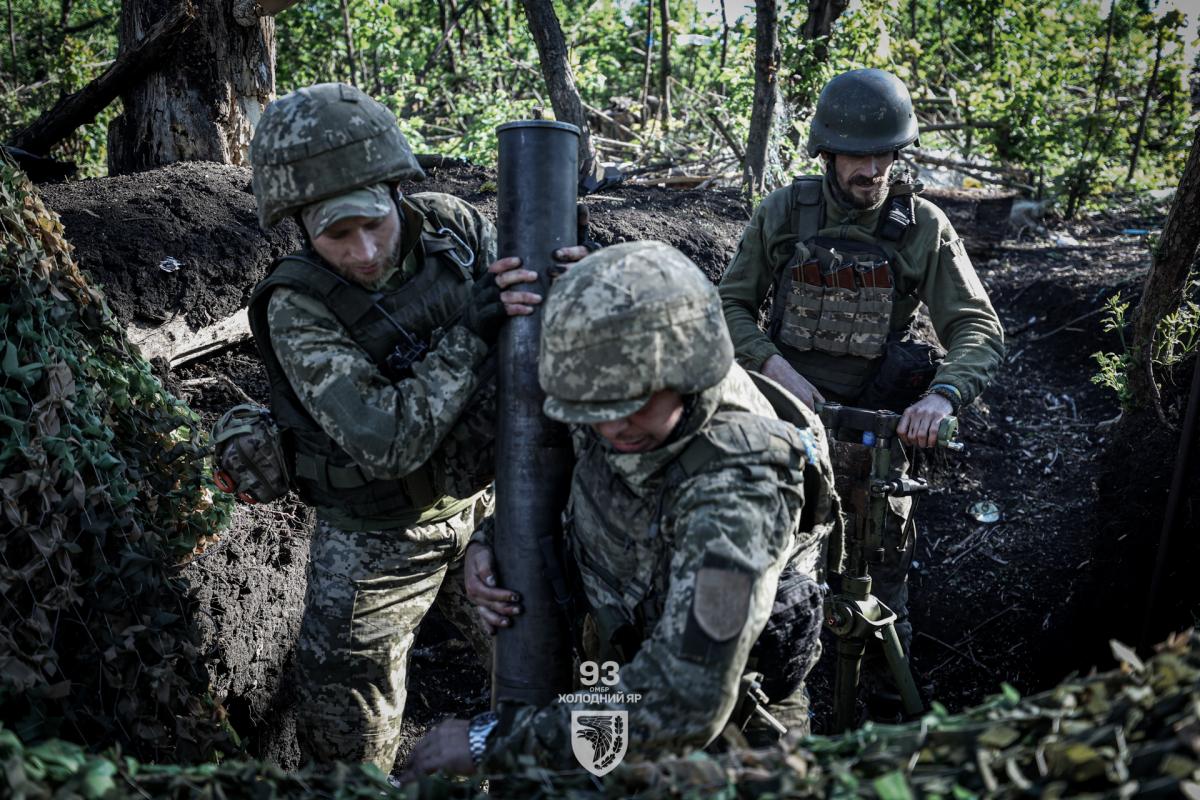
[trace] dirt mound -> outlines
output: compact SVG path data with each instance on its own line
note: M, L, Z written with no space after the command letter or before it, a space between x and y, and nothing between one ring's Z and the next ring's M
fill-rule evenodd
M298 229L288 222L264 236L257 223L249 169L202 162L186 162L155 170L123 176L47 185L41 191L47 205L60 214L80 264L102 287L113 310L122 321L161 322L181 313L195 326L209 324L234 312L248 301L250 288L263 276L272 259L295 249L299 244ZM181 263L176 267L162 268L167 258Z

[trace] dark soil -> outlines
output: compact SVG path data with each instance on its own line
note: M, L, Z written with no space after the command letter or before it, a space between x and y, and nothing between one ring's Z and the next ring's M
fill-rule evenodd
M39 189L47 205L60 213L79 263L103 287L111 308L123 322L162 322L181 313L197 328L223 318L247 304L252 286L263 277L272 259L295 249L299 243L299 230L288 221L265 237L258 226L248 169L202 162L184 162L167 168L123 176L45 185ZM170 257L182 264L173 271L165 271L160 265Z
M1149 264L1144 240L1119 236L1120 220L1073 232L1082 246L1003 242L975 263L1009 332L1009 357L990 390L963 415L964 455L937 454L928 474L935 489L919 506L920 541L912 575L913 663L918 683L950 709L975 703L1007 681L1025 693L1047 687L1072 670L1107 664L1106 643L1117 627L1104 610L1143 603L1150 581L1129 564L1129 552L1153 552L1174 453L1174 439L1142 419L1107 425L1119 412L1112 392L1091 383L1093 351L1119 348L1114 336L1102 333L1098 309L1115 290L1136 291ZM295 245L295 229L263 238L253 215L248 170L193 163L120 178L44 187L47 203L62 215L82 263L110 290L110 300L124 319L156 320L181 311L200 324L238 309L272 258ZM310 516L296 504L278 503L268 508L240 508L230 532L185 571L209 615L197 623L205 635L214 687L253 752L292 766L296 755L290 717L293 700L288 673L302 596ZM749 214L736 196L712 191L680 191L630 186L589 199L592 236L601 243L657 237L678 246L715 280L731 256ZM404 754L418 734L443 716L477 711L487 706L486 673L447 626L433 618L423 627L413 654ZM267 385L253 346L245 346L171 374L169 381L209 423L245 395L265 402ZM472 167L432 171L426 183L405 189L455 193L495 218L494 172ZM966 508L984 498L1000 506L1002 521L991 525L973 521ZM1163 614L1163 631L1187 623L1176 602ZM157 263L169 254L186 263L177 273L163 273Z

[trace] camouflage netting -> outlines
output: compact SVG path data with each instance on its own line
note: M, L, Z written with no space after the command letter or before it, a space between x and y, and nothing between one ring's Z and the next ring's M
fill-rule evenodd
M227 503L216 504L206 482L200 433L193 412L163 390L74 262L57 216L46 209L23 174L0 160L0 472L0 722L29 742L53 736L104 746L117 744L141 759L205 759L228 740L220 708L207 697L207 675L198 659L187 590L173 575L173 567L214 537L229 516Z
M914 724L870 727L841 737L812 737L793 747L637 763L628 760L601 782L584 772L552 773L522 764L510 775L498 776L504 797L593 799L626 797L659 798L859 797L906 800L917 797L966 799L984 797L1200 797L1200 639L1189 632L1166 643L1147 664L1126 648L1113 643L1122 668L1101 675L1067 680L1052 690L1022 700L1010 689L960 716L936 709ZM117 798L253 797L266 799L401 796L411 799L488 798L470 782L428 778L402 792L389 792L376 769L341 766L331 772L287 772L246 761L196 767L142 766L133 760L89 755L77 746L54 742L26 748L10 732L0 729L0 763L14 798L37 800L54 797Z

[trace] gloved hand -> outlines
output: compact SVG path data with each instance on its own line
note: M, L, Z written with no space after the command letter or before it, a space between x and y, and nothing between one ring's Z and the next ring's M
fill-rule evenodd
M501 297L501 291L496 282L495 274L488 272L473 284L469 300L462 313L459 323L489 345L493 345L498 337L501 326L507 316Z

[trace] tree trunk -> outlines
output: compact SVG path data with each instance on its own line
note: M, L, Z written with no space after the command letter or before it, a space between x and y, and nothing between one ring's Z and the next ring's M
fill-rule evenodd
M911 39L914 43L918 42L918 0L909 0L910 32ZM911 65L912 73L910 85L915 90L919 84L919 48L914 46Z
M449 27L449 17L446 11L446 0L438 0L438 15L439 27L443 32L443 36L427 61L425 66L416 78L416 83L421 83L425 73L433 64L437 56L445 45L447 44L452 33L452 28ZM457 72L453 48L449 48L448 53L449 69L452 74Z
M1153 373L1153 357L1154 337L1158 323L1166 315L1177 309L1183 301L1186 283L1200 244L1200 127L1195 132L1189 156L1161 236L1154 250L1151 268L1147 276L1142 297L1133 317L1133 332L1130 351L1132 357L1128 377L1132 403L1135 408L1154 408L1161 415L1158 405L1158 392Z
M814 56L815 66L828 60L829 48L833 25L849 5L849 0L808 0L808 14L801 30ZM791 82L798 90L787 97L791 107L798 110L809 110L814 107L816 98L815 88L803 75L801 80ZM795 126L789 126L788 138L794 153L801 149L800 134Z
M11 72L14 82L19 83L19 78L17 73L18 67L18 60L15 31L14 15L12 4L12 0L6 0L7 4L7 16L11 62Z
M659 79L660 111L664 131L670 128L670 79L671 75L670 52L670 19L669 0L659 0L660 31L660 72Z
M720 62L720 69L724 71L727 61L729 32L730 28L728 22L726 4L725 0L720 0L720 6L722 21L721 53ZM724 90L724 80L721 81L722 93Z
M656 0L647 0L646 28L645 41L645 55L643 65L643 72L641 102L641 120L644 125L648 120L648 102L654 37L653 30L654 5Z
M454 29L458 26L464 14L475 4L476 0L469 0L447 21L444 13L446 8L439 3L440 21L443 31L442 36L422 67L415 76L414 80L415 84L421 84L435 64L442 51L446 46L453 34ZM449 61L451 74L457 71L454 58L454 49L451 47L446 50Z
M819 61L826 60L828 53L828 38L831 34L833 25L849 5L849 0L808 0L808 15L802 28L803 35L808 41L821 40L817 42Z
M1152 97L1156 87L1159 73L1165 33L1165 25L1160 23L1157 27L1157 31L1155 57L1150 78L1146 86L1140 118L1135 136L1129 169L1127 175L1127 182L1132 182L1135 174L1140 155L1141 146L1144 138Z
M551 0L522 0L529 27L538 49L542 73L550 96L556 119L576 126L580 129L579 150L579 168L581 176L593 175L598 163L583 105L568 58L567 48L562 30Z
M458 54L460 58L465 56L466 45L465 40L465 33L462 26L457 26L456 30L458 41ZM447 0L450 15L454 18L461 20L462 15L458 6L455 0Z
M1100 70L1096 82L1095 97L1092 112L1086 123L1086 131L1079 162L1070 181L1065 216L1069 219L1074 217L1088 190L1093 170L1089 162L1091 146L1102 107L1106 81L1110 63L1113 37L1116 17L1120 0L1113 0L1107 20L1105 46Z
M353 33L348 0L341 0L341 9L343 20L344 37L347 50L347 61L350 84L358 86L359 81L353 37Z
M198 21L178 40L173 57L145 75L144 79L122 95L124 112L110 125L108 136L108 162L110 174L133 172L188 159L239 165L247 163L247 152L253 127L274 92L274 22L270 16L261 18L256 26L245 27L236 23L229 0L196 0ZM119 32L121 52L139 42L151 25L175 5L175 0L123 0Z
M778 37L778 0L756 0L755 87L743 175L745 192L749 195L765 192L767 158L778 93L778 74L781 58L781 52Z
M175 44L196 18L196 11L190 0L181 0L170 12L148 29L145 36L131 47L122 50L117 59L99 76L79 91L64 97L50 109L11 137L10 143L35 155L46 156L58 144L82 125L89 123L121 93L136 85L147 72L152 72L162 61L166 60Z

